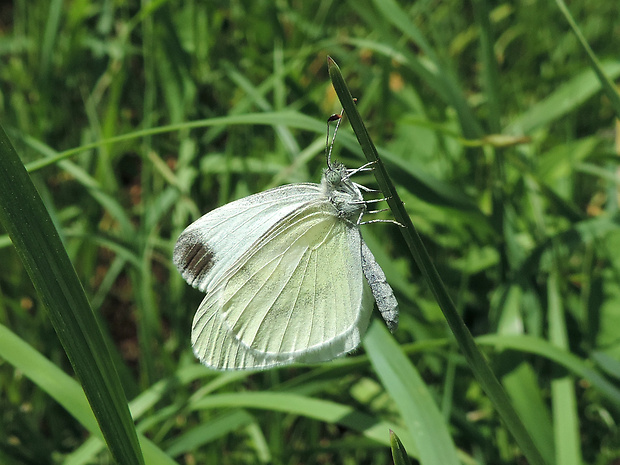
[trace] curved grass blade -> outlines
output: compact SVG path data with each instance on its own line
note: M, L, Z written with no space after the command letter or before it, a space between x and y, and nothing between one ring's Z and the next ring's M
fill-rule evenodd
M420 462L426 465L459 465L459 461L454 444L451 438L445 421L434 400L416 369L402 351L383 324L375 320L371 325L364 339L364 345L373 367L401 413L402 418L417 446Z
M21 136L22 142L45 157L26 164L26 168L31 173L81 153L98 147L163 133L207 127L221 127L233 125L265 125L310 130L322 135L318 146L322 152L324 145L323 134L325 130L325 123L294 111L256 113L212 118L140 130L118 136L100 140L60 152L28 136ZM389 165L393 165L401 183L412 187L412 192L420 198L430 203L468 210L481 216L477 205L460 190L426 172L423 167L412 161L405 162L389 152L382 150L382 157ZM72 175L80 178L82 183L91 188L96 187L86 174L73 165L70 170ZM339 140L342 145L351 149L356 145L355 139L347 133L340 133ZM113 202L101 195L96 199L112 211L116 212ZM178 185L171 171L164 174L172 185ZM212 162L221 169L222 165L214 158ZM163 164L151 159L151 163ZM265 167L265 161L261 160L261 166Z
M494 346L496 350L516 350L521 352L534 354L545 358L563 366L579 377L586 379L590 384L611 401L616 410L620 413L620 390L596 369L577 356L571 353L561 349L546 341L536 337L525 335L484 335L476 338L477 344Z
M397 431L406 444L411 456L417 457L417 450L408 430L404 428L357 410L350 406L334 402L286 392L240 392L231 394L213 394L188 404L188 409L198 410L230 407L268 410L313 418L326 423L338 424L358 432L380 444L389 445L389 441L385 433L391 429Z
M4 130L0 126L0 221L10 237L31 279L40 301L47 311L54 328L81 383L113 457L119 464L144 464L135 429L118 375L96 319L64 247L48 213L36 189Z
M546 127L554 121L574 111L588 99L601 90L601 83L597 79L592 69L586 69L560 85L555 90L542 100L532 105L525 111L513 119L504 129L503 134L530 134L538 129ZM612 78L620 77L620 63L616 61L606 61L601 66L601 71Z
M100 442L103 438L102 433L79 383L65 373L58 367L11 331L6 327L0 324L0 357L20 371L35 384L63 407L85 428L93 435L87 442L91 443L93 449L88 458L99 452ZM176 463L147 438L141 436L140 440L147 463L152 464L175 465ZM67 460L71 463L85 463L72 460ZM98 444L92 442L93 438L97 439ZM118 461L119 464L129 463ZM92 464L92 459L87 462Z
M192 395L192 398L207 394L228 384L249 376L249 372L234 372L214 375L201 365L190 365L176 371L171 377L160 380L142 392L130 402L130 409L136 422L144 418L138 425L137 430L141 433L155 427L178 413L178 405L154 409L155 405L159 403L171 392L176 392L180 389L190 389L190 385L197 380L205 378L213 378ZM95 457L104 446L98 436L92 436L68 456L64 465L81 465L92 463ZM166 456L162 450L151 444L141 436L139 436L143 446L147 463L173 463L172 459ZM166 457L159 457L155 462L155 454ZM148 411L153 414L147 416Z
M422 68L425 72L419 74L431 86L437 86L441 91L442 97L455 108L465 136L471 139L481 137L483 132L474 113L468 103L451 68L443 63L440 57L431 46L415 23L409 20L409 16L396 0L372 0L383 20L391 24L423 51L424 56L428 58L426 65L412 66L418 69ZM403 48L403 53L408 59L409 63L413 64L419 61L415 55L410 53L407 48Z
M394 461L394 465L411 465L411 462L408 457L405 449L397 435L390 429L390 444L392 455Z
M554 379L551 383L552 407L554 422L555 448L556 454L556 463L566 465L576 465L584 463L581 450L579 419L575 389L575 383L571 376L566 376L559 379ZM565 312L562 303L558 266L554 265L551 270L548 280L548 300L549 338L551 343L564 350L568 350L569 346L568 339L568 332L566 326Z
M232 410L227 411L220 415L203 422L199 425L186 431L171 441L166 450L171 457L176 457L190 451L198 449L215 440L223 437L230 433L256 422L256 419L245 410Z
M620 412L620 390L600 372L603 368L595 368L592 363L583 359L572 353L554 346L546 340L528 335L494 334L489 334L476 337L476 343L481 346L493 347L496 351L512 350L539 356L565 368L576 376L587 380L590 385L611 401L618 412ZM449 339L435 339L401 345L401 349L408 355L437 350L442 347L450 344ZM331 363L330 367L341 369L345 363L349 366L360 366L366 362L367 354L354 357L348 357L342 361L338 360ZM617 379L620 371L615 369L613 373L605 373ZM592 361L599 361L600 354L592 353ZM613 368L619 364L615 363L607 368Z
M620 94L612 81L604 72L598 59L589 45L567 7L564 0L555 0L558 7L566 19L582 47L583 47L590 61L591 67L596 74L601 84L602 89L610 101L616 113L616 117L620 118Z
M415 262L424 276L448 323L461 350L478 381L498 412L531 464L540 465L546 463L513 407L505 391L477 346L471 334L458 313L420 237L405 210L403 204L390 179L361 118L348 88L336 63L328 57L329 73L334 87L368 161L375 163L373 172L392 212L396 221L404 225L401 231Z
M537 374L532 366L527 361L523 361L515 368L502 377L502 383L511 398L514 406L537 445L547 463L555 463L555 452L554 431L550 410L547 405L546 399L541 391ZM515 354L516 359L521 354Z

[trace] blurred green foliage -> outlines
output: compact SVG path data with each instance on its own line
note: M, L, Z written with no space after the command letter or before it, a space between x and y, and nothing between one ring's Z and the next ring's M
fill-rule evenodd
M620 338L620 256L617 117L574 34L553 2L426 1L166 1L13 1L0 4L0 116L50 212L94 309L102 322L139 430L180 463L307 463L392 464L389 428L395 429L411 456L417 457L408 420L363 352L323 366L286 368L263 373L214 374L196 365L189 343L190 322L202 296L184 283L171 264L171 250L180 231L201 214L236 198L283 183L320 180L327 117L340 109L327 74L326 55L334 57L358 100L358 108L460 312L475 336L490 337L483 347L547 462L604 465L620 458L619 410ZM402 323L395 337L419 372L440 409L463 463L516 463L522 456L455 348L440 311L407 254L397 227L371 224L362 231L398 296ZM24 374L26 368L0 359L0 463L108 463L109 457L95 438L88 439L84 425ZM72 373L62 348L7 237L0 234L0 323L64 371ZM568 7L610 79L619 77L617 2L575 0ZM337 156L352 167L362 163L361 153L344 126L336 143ZM257 394L283 395L281 403ZM360 176L358 182L372 185L372 177Z

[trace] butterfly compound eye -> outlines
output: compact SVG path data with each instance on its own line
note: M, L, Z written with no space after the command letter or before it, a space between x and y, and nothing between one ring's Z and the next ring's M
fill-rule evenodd
M325 174L325 178L328 184L333 187L335 188L341 184L342 178L341 172L337 168L335 169L328 169Z

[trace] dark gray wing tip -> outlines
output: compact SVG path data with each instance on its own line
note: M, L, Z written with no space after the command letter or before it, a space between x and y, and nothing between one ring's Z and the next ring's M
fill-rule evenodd
M186 281L190 284L195 287L212 268L215 262L215 257L211 248L205 243L198 241L194 238L182 235L176 243L173 254L173 262Z

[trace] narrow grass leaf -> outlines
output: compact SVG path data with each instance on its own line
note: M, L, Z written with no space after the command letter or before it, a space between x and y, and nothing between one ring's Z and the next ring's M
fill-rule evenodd
M137 131L101 140L61 152L57 152L41 142L29 137L22 137L22 141L34 150L44 155L45 157L27 164L28 171L33 172L54 164L83 152L104 146L163 133L206 127L222 127L234 125L266 125L302 129L321 134L320 147L324 147L325 122L315 119L294 111L248 114L214 118L165 126ZM400 157L381 149L381 155L396 174L396 180L422 199L431 203L469 211L479 212L479 208L474 201L458 188L438 179L426 172L423 166L413 161L403 161ZM128 222L114 200L100 191L98 184L75 165L67 165L62 168L66 169L90 190L91 194L100 202L105 209L110 211L126 230ZM223 168L217 157L211 156L203 160L205 168L217 173L232 169L228 167ZM356 153L357 143L353 136L344 132L339 132L339 142ZM255 170L270 172L264 160L257 161ZM233 169L241 171L243 167L233 165ZM160 164L146 156L153 164ZM243 158L244 163L248 162L247 158Z
M620 380L620 361L604 352L593 352L591 355L592 360L608 375L615 378L615 379Z
M404 354L396 342L382 323L376 319L371 325L364 339L364 346L374 369L393 400L397 406L406 425L417 447L420 461L423 465L457 465L459 462L454 444L450 436L445 420L422 379L410 361Z
M618 412L620 412L620 390L589 363L588 363L577 356L565 350L559 348L542 339L536 337L525 335L514 336L512 335L486 335L476 338L477 344L492 346L499 350L515 350L538 355L553 361L565 367L576 375L585 379L602 394L610 400Z
M102 440L103 436L95 418L82 389L78 383L59 368L11 331L6 327L0 324L0 357L20 371L43 391L45 392L64 408L86 429L96 438ZM140 436L140 443L143 449L146 461L149 465L154 464L172 465L177 464L161 450L145 437ZM97 453L101 448L101 442L97 446L91 444L89 453ZM85 463L80 461L71 461L71 463ZM119 464L130 463L117 461ZM93 459L89 454L88 458Z
M441 83L445 92L442 96L448 105L452 105L458 114L460 123L467 138L479 138L483 133L476 117L466 99L452 70L442 62L415 23L410 20L407 12L403 10L395 0L372 0L375 6L385 20L391 23L402 33L423 50L425 57L429 63L426 68L433 77L426 79L429 85L434 85L433 81ZM405 54L410 55L406 50Z
M550 413L537 381L536 374L530 364L523 362L519 366L503 377L502 381L524 423L540 450L547 463L554 463L555 459L553 428Z
M390 444L394 465L411 465L411 462L404 447L402 443L398 437L394 432L390 430Z
M574 111L588 99L601 89L601 84L593 70L589 69L579 74L562 84L552 93L541 101L531 106L524 112L512 120L503 131L508 134L529 134L538 129L547 126L554 121ZM616 61L602 63L601 68L604 73L612 78L620 77L620 62Z
M231 407L268 410L276 412L282 412L294 415L300 415L327 423L340 425L361 433L365 436L387 446L389 441L387 432L391 429L397 432L403 440L412 456L416 456L417 449L407 430L392 423L383 421L376 417L360 412L349 406L333 402L285 392L244 392L232 394L213 394L189 404L187 408L195 410Z
M83 391L78 383L11 331L5 326L0 325L0 357L21 372L35 384L44 387L44 391L60 404L88 430L100 436L97 423Z
M188 385L200 379L214 377L214 373L199 365L190 365L177 371L174 376L158 381L142 392L130 402L130 410L135 420L139 420L167 395L172 391L185 390L189 389ZM67 465L79 465L90 463L95 455L105 446L98 437L91 437L69 456ZM170 417L178 413L179 409L177 405L156 409L154 414L146 418L138 424L138 431L142 432L164 421L168 421ZM203 386L194 396L200 393L207 393L248 376L248 372L234 372L216 375L214 379ZM150 455L145 446L145 455L148 461ZM158 455L163 452L157 451ZM160 415L161 411L165 413Z
M47 14L47 19L41 45L40 56L41 61L40 66L40 73L39 78L47 79L50 65L54 55L59 26L63 12L63 0L53 0L48 3L49 7Z
M551 389L554 425L555 441L556 463L564 465L578 465L583 463L580 444L579 422L578 417L576 395L574 381L570 375L559 379L552 380ZM568 338L566 324L562 302L557 265L551 271L548 281L548 292L549 336L551 343L564 350L568 350Z
M491 25L489 6L487 0L474 0L472 3L474 15L479 26L480 44L480 54L483 67L482 74L485 90L487 96L486 101L489 108L489 114L488 123L491 131L497 134L501 129L500 124L501 118L500 103L502 99L500 95L500 84L499 86L500 75L494 46L495 42Z
M252 423L256 421L246 410L234 410L223 414L207 421L203 421L199 426L188 430L170 443L166 450L171 457L175 457L190 451L195 450L204 445Z
M616 117L620 119L620 95L615 84L613 82L606 74L598 59L590 46L586 40L577 24L574 20L564 1L565 0L556 0L556 3L570 26L582 47L586 52L592 68L596 74L601 84L603 91L609 99L616 113Z
M404 208L403 204L390 179L361 118L348 88L337 65L332 59L328 58L329 73L336 92L356 134L363 151L369 162L375 163L373 172L392 212L396 220L403 225L401 233L418 267L425 278L447 321L461 350L466 358L469 366L531 464L538 465L545 463L531 437L512 406L508 397L488 363L478 348L471 334L456 309L416 229Z
M144 463L135 429L119 379L100 328L58 234L45 207L23 165L4 131L0 127L0 221L14 243L15 248L31 279L40 301L46 310L71 363L80 380L109 448L116 461L127 465Z
M87 440L78 448L64 458L62 465L82 465L91 464L95 462L96 455L100 452L103 447L103 442L98 437L92 436Z

